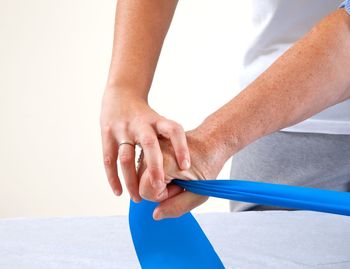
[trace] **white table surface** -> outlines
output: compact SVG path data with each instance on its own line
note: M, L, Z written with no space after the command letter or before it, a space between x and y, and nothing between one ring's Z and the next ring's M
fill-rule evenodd
M303 211L268 211L266 212L214 213L197 215L196 217L217 251L224 263L226 268L320 268L350 268L350 217ZM78 217L35 219L10 219L0 220L0 269L36 269L45 268L80 269L97 268L102 269L131 268L140 268L133 248L126 215L112 217Z

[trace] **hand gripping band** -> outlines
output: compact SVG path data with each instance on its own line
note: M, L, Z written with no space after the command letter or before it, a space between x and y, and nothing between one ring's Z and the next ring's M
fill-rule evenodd
M220 259L199 225L190 212L178 218L166 219L159 221L154 221L152 215L154 208L159 204L144 200L139 203L130 202L129 221L131 233L135 248L142 269L187 269L198 268L209 269L224 268ZM350 193L284 185L256 182L237 180L184 180L176 179L172 182L193 193L227 199L269 205L280 206L293 209L301 209L345 215L350 216Z

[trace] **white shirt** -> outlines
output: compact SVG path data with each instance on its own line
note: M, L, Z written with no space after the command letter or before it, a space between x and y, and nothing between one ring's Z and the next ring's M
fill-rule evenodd
M252 21L255 29L254 34L256 35L250 43L245 53L240 81L240 87L244 88L256 78L264 71L282 54L292 45L306 33L319 21L328 14L338 8L342 1L336 0L251 0L252 14ZM282 131L316 133L341 134L350 134L350 100L341 103L328 108L308 119L296 125L284 129Z

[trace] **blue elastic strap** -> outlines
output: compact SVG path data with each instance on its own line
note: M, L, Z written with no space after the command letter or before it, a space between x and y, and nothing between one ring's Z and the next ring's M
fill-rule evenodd
M158 204L144 200L138 204L130 200L129 219L129 224L134 245L140 264L143 269L192 269L196 268L211 269L220 269L224 268L223 264L213 248L210 242L191 213L187 213L179 218L166 219L158 221L154 221L152 217L153 211Z
M340 6L340 8L345 8L345 9L349 14L350 16L350 0L347 0L343 2Z
M160 268L164 269L187 268L224 268L213 247L192 215L188 213L179 218L154 221L152 217L153 210L158 204L144 200L140 203L130 203L129 222L131 232L138 259L143 269ZM303 187L237 180L201 180L191 181L175 179L171 181L187 190L197 194L266 205L282 206L288 208L309 210L332 213L350 216L350 193Z
M172 182L191 192L202 195L210 196L227 199L266 205L280 206L285 208L309 210L350 216L350 193L337 191L325 190L315 188L277 184L236 180L204 180L188 181L175 179Z

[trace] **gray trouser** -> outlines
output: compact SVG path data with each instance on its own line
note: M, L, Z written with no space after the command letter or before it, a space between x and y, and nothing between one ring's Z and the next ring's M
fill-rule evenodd
M231 170L230 178L273 183L315 187L325 189L345 191L350 191L350 135L338 135L306 133L277 132L260 139L251 144L233 156ZM231 211L262 210L281 209L281 208L231 201L230 205Z

